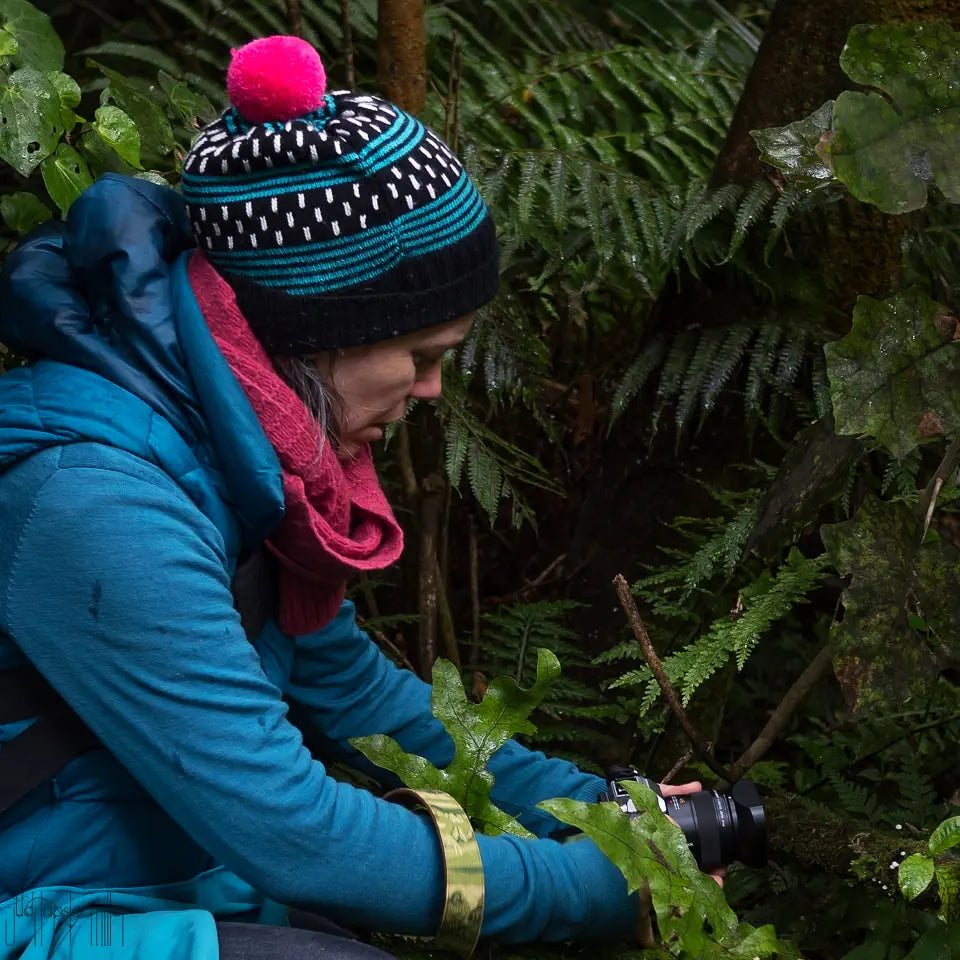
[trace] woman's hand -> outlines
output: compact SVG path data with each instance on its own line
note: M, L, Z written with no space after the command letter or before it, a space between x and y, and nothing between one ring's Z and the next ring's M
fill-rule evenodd
M645 948L654 947L655 939L653 931L653 917L652 902L648 885L646 881L640 891L640 913L636 929L636 937L639 944ZM701 790L702 786L699 780L681 785L659 784L659 788L663 797L680 796L695 793ZM722 887L727 869L722 867L708 872L710 876Z

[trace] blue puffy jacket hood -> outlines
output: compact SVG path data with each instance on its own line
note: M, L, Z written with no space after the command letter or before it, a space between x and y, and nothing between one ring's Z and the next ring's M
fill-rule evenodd
M244 395L208 331L189 286L185 268L193 247L184 201L175 190L132 178L108 173L76 200L65 222L49 222L28 235L7 259L0 283L0 342L36 363L0 377L0 468L48 446L87 440L118 446L163 466L208 507L213 492L232 508L248 543L260 542L278 522L283 510L279 463Z

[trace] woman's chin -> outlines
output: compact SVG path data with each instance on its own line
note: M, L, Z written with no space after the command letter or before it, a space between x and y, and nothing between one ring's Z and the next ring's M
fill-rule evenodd
M383 438L384 434L383 428L379 426L369 426L352 431L349 435L341 437L339 447L339 455L341 459L351 459L365 446Z

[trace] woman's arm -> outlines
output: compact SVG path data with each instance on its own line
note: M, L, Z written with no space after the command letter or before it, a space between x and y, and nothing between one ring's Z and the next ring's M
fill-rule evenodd
M433 718L430 703L431 688L411 672L397 668L356 624L354 605L346 601L335 620L321 631L296 638L291 680L286 693L326 739L331 740L348 762L364 765L358 753L346 743L350 738L375 733L386 734L397 740L405 751L422 755L438 766L445 766L453 757L453 742L440 723ZM540 837L561 826L554 818L535 807L540 800L557 797L571 797L593 802L604 788L602 779L582 772L569 762L547 758L510 740L493 758L488 767L497 779L491 797L496 804L513 815Z
M304 747L299 731L288 722L279 690L268 681L233 609L220 536L212 524L167 476L130 456L130 473L93 466L56 469L40 486L17 538L0 607L0 624L126 768L200 845L241 877L277 901L309 905L343 922L374 929L429 935L437 929L443 897L441 849L430 825L411 812L330 778ZM552 842L480 837L487 892L484 933L511 941L625 933L636 904L610 862L584 841L564 846ZM112 451L113 463L127 458Z

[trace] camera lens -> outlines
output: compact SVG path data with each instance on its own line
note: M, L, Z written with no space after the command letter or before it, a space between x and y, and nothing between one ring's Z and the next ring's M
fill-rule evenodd
M708 870L737 861L756 866L766 865L766 830L765 817L758 790L752 781L742 780L735 784L729 794L706 790L688 795L665 798L666 813L676 821L686 837L694 857L703 870Z

